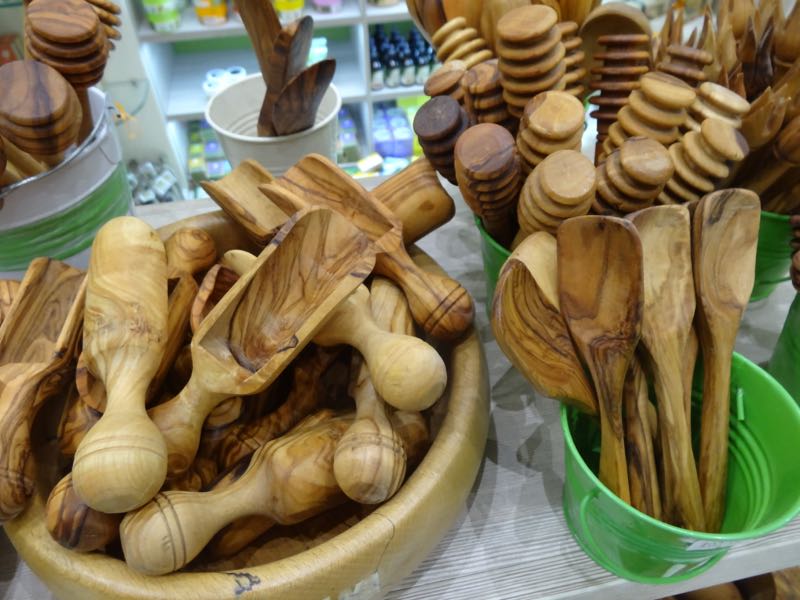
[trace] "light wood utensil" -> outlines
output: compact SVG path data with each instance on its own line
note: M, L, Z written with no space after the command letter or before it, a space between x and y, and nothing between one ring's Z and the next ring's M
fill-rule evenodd
M556 239L546 232L538 232L529 236L517 247L503 266L499 276L492 305L491 324L495 337L504 353L540 394L572 405L589 414L597 414L597 403L592 385L586 376L561 313L558 295Z
M102 417L83 439L75 455L73 470L75 492L91 507L106 513L126 512L147 502L162 486L166 473L166 447L162 436L145 412L145 397L164 350L167 319L167 272L164 246L153 229L134 217L119 217L110 221L100 229L93 244L88 277L83 350L89 368L103 384L107 395L106 408Z
M69 457L73 456L85 435L103 414L90 407L79 394L77 388L73 387L68 394L57 431L58 443L61 454Z
M122 546L129 567L151 575L163 574L179 569L193 559L220 528L240 518L253 515L262 515L274 522L288 524L299 522L341 502L343 495L333 475L333 458L336 444L352 422L352 416L327 420L315 426L301 429L293 435L284 436L265 445L255 454L241 477L226 487L205 493L169 492L160 494L147 506L126 516L120 527ZM163 518L165 508L172 514L168 521Z
M0 457L3 475L0 481L0 521L4 522L17 516L25 507L34 488L34 482L31 478L29 458L32 451L30 438L33 421L42 404L68 379L67 366L74 356L79 335L85 296L84 273L64 263L40 257L32 262L15 294L15 298L0 328L0 438L2 442Z
M177 397L152 409L151 415L166 439L169 456L169 476L174 477L188 470L197 451L203 422L216 406L229 397L260 393L271 383L314 336L334 310L371 271L374 259L370 242L362 232L331 210L317 209L295 214L260 255L250 271L242 276L202 322L192 340L192 374L188 383Z
M6 186L18 182L22 177L17 168L13 164L9 162L6 154L4 142L2 137L0 137L0 187ZM3 321L0 317L0 323Z
M287 81L275 102L272 115L272 123L275 133L280 136L288 135L311 128L316 122L318 108L333 79L336 68L336 59L326 59L312 65Z
M563 222L557 231L558 280L561 311L580 355L591 371L597 394L601 425L600 479L623 501L630 503L627 463L623 436L622 395L625 377L640 335L643 304L642 246L635 228L630 222L612 217L583 216Z
M12 305L15 297L18 292L20 286L20 282L15 280L0 280L0 324L1 326Z
M452 340L463 334L472 322L474 311L472 300L467 291L457 282L448 277L423 272L410 259L403 243L401 222L386 207L328 159L320 155L312 154L306 156L276 181L277 186L261 186L262 191L279 186L291 192L298 203L309 203L329 207L348 218L369 236L377 251L375 272L387 276L399 284L408 298L416 322L430 335L441 340ZM301 207L288 205L295 201L290 197L273 194L280 201L287 201L287 205L281 207L289 214Z
M190 325L192 333L196 335L202 322L205 318L220 301L238 279L238 273L220 264L216 264L206 274L199 288L190 311Z
M744 188L749 189L758 194L762 193L779 180L791 169L800 166L800 114L783 127L773 145L772 151L773 155L762 169L752 174L739 184Z
M725 492L727 477L731 358L740 321L751 294L754 281L755 258L760 216L759 196L748 190L735 188L715 192L702 198L694 213L692 235L695 284L698 316L697 325L704 366L703 399L699 465L699 477L708 532L719 532L725 512Z
M757 99L752 102L748 113L743 117L741 130L752 151L763 147L773 140L782 127L788 106L788 100L776 94L768 87Z
M634 213L629 217L638 231L642 244L644 267L644 310L642 320L642 344L648 369L653 375L655 385L665 486L661 494L667 518L672 519L674 514L678 526L697 531L705 531L705 521L686 408L683 376L696 304L692 267L691 227L688 208L681 206L657 206Z

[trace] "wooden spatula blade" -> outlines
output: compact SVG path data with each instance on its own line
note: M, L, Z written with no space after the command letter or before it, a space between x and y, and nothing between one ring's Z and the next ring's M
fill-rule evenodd
M335 75L336 63L335 59L326 59L311 66L300 73L287 83L277 100L273 112L273 126L277 135L287 135L308 129L315 124L317 112L322 99Z

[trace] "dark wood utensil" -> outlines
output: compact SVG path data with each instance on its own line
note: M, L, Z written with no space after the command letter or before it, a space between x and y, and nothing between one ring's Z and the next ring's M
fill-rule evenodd
M327 59L316 63L304 70L288 81L277 99L273 108L272 121L273 129L277 135L288 135L311 128L315 123L318 109L324 95L327 91L335 73L336 67L336 59Z

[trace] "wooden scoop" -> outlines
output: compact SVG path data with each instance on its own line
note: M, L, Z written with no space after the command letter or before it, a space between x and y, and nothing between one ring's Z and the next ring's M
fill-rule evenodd
M333 211L318 209L299 213L292 217L258 258L250 271L244 274L202 322L192 341L193 375L179 395L151 410L151 416L165 437L169 454L169 475L174 478L188 469L197 450L203 422L212 410L223 400L232 396L257 394L268 386L314 336L334 310L371 271L374 259L370 243L366 236Z
M10 310L13 302L13 301L17 294L20 286L20 282L15 280L0 280L0 326Z
M239 277L236 272L220 264L216 264L206 274L199 288L191 309L190 322L192 333L196 334L205 318L230 289Z
M0 465L2 469L0 480L0 522L12 519L24 509L35 487L26 470L33 466L28 464L31 448L30 434L33 421L40 407L50 395L51 387L48 382L64 382L67 378L67 366L73 358L79 335L85 296L84 273L56 260L41 258L33 261L29 267L0 330L0 438L4 441L0 450Z
M283 524L294 524L342 502L343 496L333 475L333 458L336 444L352 422L352 417L342 417L329 420L291 435L284 436L265 445L255 453L242 477L226 487L204 493L168 492L160 494L147 506L126 516L120 527L122 546L126 561L130 567L151 575L165 574L180 568L193 559L222 527L240 518L253 515L263 515L272 521ZM164 519L164 510L169 511L170 519Z
M402 224L388 209L333 163L321 155L312 154L306 156L274 183L259 188L289 215L306 204L327 206L345 216L370 237L378 252L375 265L376 273L387 276L399 284L408 298L415 320L429 335L442 340L452 340L463 334L472 322L474 309L471 297L459 283L447 277L426 273L418 268L408 256L402 238ZM281 187L291 194L281 193Z
M560 225L557 234L559 295L561 310L578 351L589 368L595 383L601 423L600 479L623 501L630 503L628 473L623 435L622 402L623 386L630 362L640 337L643 296L642 247L635 229L630 222L614 217L584 216L567 220Z
M694 212L692 233L694 276L698 310L697 327L704 367L703 398L699 466L699 477L706 520L706 531L718 533L724 517L727 476L730 391L730 374L732 354L741 318L752 292L760 214L759 197L752 191L736 188L717 191L703 197Z
M272 115L272 123L274 132L280 136L288 135L311 128L315 124L319 106L333 79L336 68L336 59L326 59L312 65L288 80L275 102Z
M557 284L556 239L547 232L537 232L527 237L515 250L503 266L499 276L492 307L491 323L494 334L503 352L540 394L572 405L589 414L597 414L597 403L591 383L586 376L560 311Z
M161 488L166 475L167 453L163 437L145 412L145 397L164 350L167 321L167 272L164 246L153 229L134 217L120 217L110 221L100 229L93 244L88 279L83 347L89 368L104 385L107 395L106 411L95 426L86 434L75 455L73 470L75 492L91 507L108 513L126 512L144 504Z
M667 517L671 519L674 510L675 524L696 531L704 531L705 525L701 496L684 402L683 372L695 309L695 295L692 268L691 228L689 210L681 205L650 207L629 216L641 238L644 264L644 310L642 318L642 342L649 371L653 373L656 391L664 483L662 497Z

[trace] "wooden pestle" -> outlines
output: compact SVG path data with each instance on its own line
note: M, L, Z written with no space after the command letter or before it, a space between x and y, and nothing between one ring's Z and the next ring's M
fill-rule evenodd
M406 455L400 439L394 431L389 417L390 409L377 391L365 361L359 356L354 356L352 373L355 374L352 393L356 406L356 418L337 446L334 459L334 474L339 485L348 497L363 504L379 504L393 496L403 481L406 470ZM409 307L401 290L385 278L377 277L373 280L370 292L370 305L376 325L386 331L406 335L413 335L414 325Z
M0 468L0 523L15 517L24 509L36 486L29 472L34 466L31 458L31 429L35 416L44 402L53 395L53 386L61 387L68 378L68 364L73 360L79 334L85 295L85 278L82 272L62 262L44 258L33 260L15 294L15 298L0 329Z
M93 244L88 276L83 348L90 369L104 385L107 393L106 410L95 426L86 434L75 455L73 470L74 487L79 496L91 507L106 513L126 512L144 504L160 489L166 476L167 450L163 437L145 411L145 399L150 382L157 370L166 341L164 335L167 323L167 273L164 247L155 231L142 221L132 217L118 217L110 221L100 229Z
M694 212L692 238L694 275L698 314L696 319L704 367L703 398L699 464L699 477L708 532L719 532L725 512L725 493L727 478L731 359L740 321L751 294L754 281L755 261L760 215L759 197L752 191L735 188L718 191L703 197ZM736 264L737 269L729 269L724 266Z
M174 478L188 469L197 451L203 423L214 408L229 397L256 394L266 389L325 323L336 306L344 300L370 272L374 263L373 249L365 235L336 212L325 209L312 209L294 214L260 255L250 271L243 275L201 323L192 340L192 376L178 396L152 409L150 414L165 437L169 454L169 475ZM288 286L284 282L303 283ZM307 260L297 261L298 255Z
M254 454L246 470L239 479L224 488L203 493L169 492L158 494L151 503L125 517L120 527L122 546L126 561L131 568L152 575L164 574L179 569L193 559L222 527L240 518L253 515L263 515L276 523L293 524L319 513L342 501L343 495L334 478L332 465L336 444L352 422L352 417L338 417L277 439L267 444ZM164 519L165 510L169 511L170 519Z

